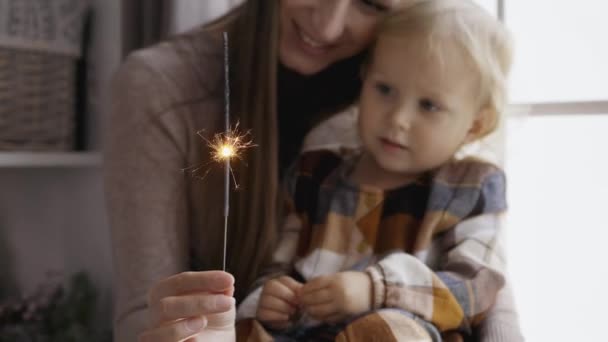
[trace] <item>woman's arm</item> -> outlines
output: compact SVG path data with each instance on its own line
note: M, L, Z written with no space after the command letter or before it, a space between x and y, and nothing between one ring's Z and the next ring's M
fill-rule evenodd
M112 89L112 107L106 139L105 160L105 182L108 214L111 231L115 276L114 285L115 307L115 337L117 341L135 341L139 332L148 327L146 296L152 285L164 278L187 269L189 248L188 241L189 214L184 176L180 171L185 165L184 156L178 144L180 137L173 135L165 120L171 99L171 90L162 75L145 62L150 57L138 53L128 58L116 75Z

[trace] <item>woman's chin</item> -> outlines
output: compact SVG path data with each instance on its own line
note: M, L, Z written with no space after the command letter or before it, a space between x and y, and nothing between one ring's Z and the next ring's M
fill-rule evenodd
M294 56L289 53L285 54L281 54L281 64L288 69L293 71L303 76L312 76L318 73L328 67L328 63L324 63L319 61L313 61L309 59L298 56Z

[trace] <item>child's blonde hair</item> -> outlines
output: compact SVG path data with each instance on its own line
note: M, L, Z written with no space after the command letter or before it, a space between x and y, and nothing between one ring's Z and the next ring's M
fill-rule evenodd
M512 63L512 43L510 34L500 22L485 10L469 0L418 0L411 5L397 11L387 17L379 27L379 38L383 36L400 36L412 33L424 35L428 42L428 46L431 52L441 57L442 42L448 41L461 48L464 54L478 73L480 90L480 107L485 115L480 120L481 126L477 131L476 138L479 139L493 132L498 126L507 102L507 77Z

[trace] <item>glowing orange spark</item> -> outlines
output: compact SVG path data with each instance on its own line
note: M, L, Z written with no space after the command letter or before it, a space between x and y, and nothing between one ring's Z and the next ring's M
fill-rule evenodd
M234 150L232 146L229 145L225 145L221 147L221 149L220 153L222 158L229 158L233 156L234 152Z
M227 160L237 159L241 159L241 152L245 149L256 146L252 141L249 132L243 133L239 132L238 125L235 128L231 129L227 132L217 133L211 141L206 140L209 147L212 151L212 157L215 162L223 162Z
M196 166L191 166L182 170L190 173L200 179L204 179L211 170L210 163L224 163L228 160L241 159L243 150L257 146L252 141L250 132L241 132L238 128L238 124L227 132L217 133L210 141L202 130L197 133L206 143L210 150L211 159L209 162ZM233 174L234 187L239 187ZM230 168L231 173L232 175L232 168Z

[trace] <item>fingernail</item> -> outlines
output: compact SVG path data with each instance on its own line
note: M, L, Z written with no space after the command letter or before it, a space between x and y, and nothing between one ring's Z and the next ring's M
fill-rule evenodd
M235 306L235 300L233 297L223 296L217 296L216 299L216 307L221 310L226 310L230 309L234 304Z
M234 277L231 274L223 272L221 273L216 273L213 277L212 283L214 287L215 290L219 291L223 290L227 287L233 286L235 281Z
M203 317L200 317L196 318L192 318L187 320L186 325L187 329L188 329L193 332L197 332L205 327L207 323L207 320Z

